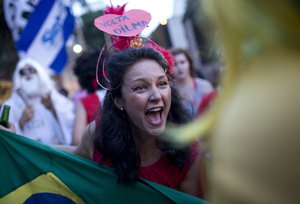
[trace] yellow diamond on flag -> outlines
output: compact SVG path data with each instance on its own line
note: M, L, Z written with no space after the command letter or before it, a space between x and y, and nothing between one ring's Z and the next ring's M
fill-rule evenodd
M54 204L58 203L71 204L84 204L84 202L65 185L61 180L51 173L47 173L39 176L33 180L23 185L5 196L0 199L0 204L7 204L11 203L18 204L32 204L37 203Z

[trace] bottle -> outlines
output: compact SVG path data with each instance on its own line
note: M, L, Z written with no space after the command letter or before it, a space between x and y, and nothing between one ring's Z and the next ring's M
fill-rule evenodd
M8 128L9 115L10 107L9 105L4 105L2 109L2 112L0 120L0 125L4 126L4 127Z

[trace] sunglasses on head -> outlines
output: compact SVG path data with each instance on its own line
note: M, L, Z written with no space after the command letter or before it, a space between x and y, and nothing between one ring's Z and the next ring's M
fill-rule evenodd
M37 72L35 68L31 67L27 67L20 69L19 73L22 77L23 76L26 74L36 74Z

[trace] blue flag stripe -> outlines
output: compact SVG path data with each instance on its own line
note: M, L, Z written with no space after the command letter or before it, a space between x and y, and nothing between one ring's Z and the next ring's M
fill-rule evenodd
M66 41L73 32L74 28L74 23L75 19L73 15L71 13L69 8L67 8L67 15L63 26L64 34L64 41Z
M64 40L64 45L58 54L56 58L52 63L50 66L55 72L59 74L62 70L67 61L67 54L65 48L65 44L69 36L73 33L74 27L74 16L71 14L69 9L67 9L67 16L64 23L63 28L64 34L63 32Z
M63 48L62 46L62 48L55 59L50 66L56 73L60 74L60 73L62 70L67 61L67 53L64 46Z
M16 42L16 46L18 50L27 51L31 44L35 38L44 22L52 8L55 2L55 0L41 0L39 4L36 6L35 11L31 14L27 24L25 28L22 32L20 39Z

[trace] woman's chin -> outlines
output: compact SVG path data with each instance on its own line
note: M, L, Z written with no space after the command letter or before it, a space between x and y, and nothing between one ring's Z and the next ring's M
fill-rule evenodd
M165 130L165 126L162 127L154 128L149 129L148 132L149 134L155 136L153 137L158 137L162 135Z
M186 78L186 75L184 74L180 75L179 75L175 77L177 79L175 80L182 81Z

